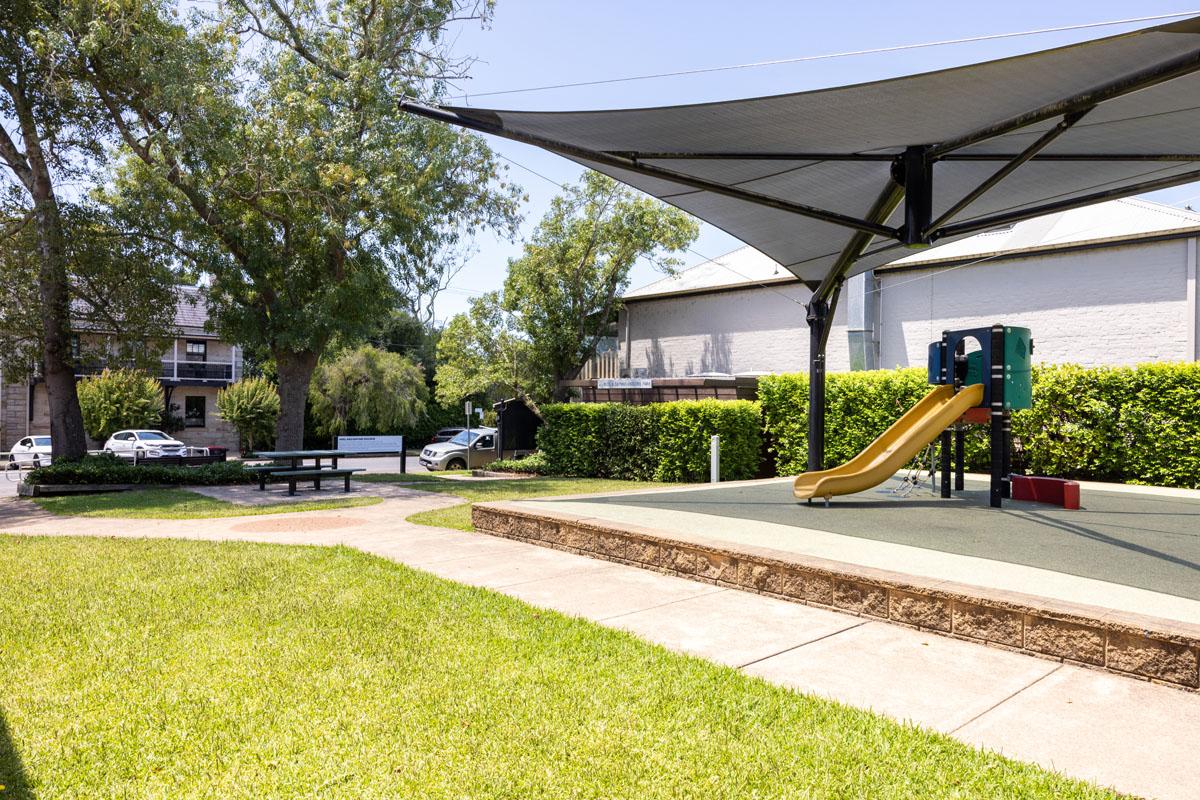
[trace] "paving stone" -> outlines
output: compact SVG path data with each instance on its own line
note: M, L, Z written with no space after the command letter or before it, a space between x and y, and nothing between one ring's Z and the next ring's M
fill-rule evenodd
M721 590L710 585L615 564L592 572L523 583L512 587L505 592L532 604L595 620L602 620Z
M956 732L957 737L967 742L1136 795L1167 800L1196 800L1200 795L1200 779L1197 772L1197 751L1200 741L1200 695L1084 668L1067 665Z
M740 666L861 624L858 618L782 600L731 590L712 593L609 620L608 624L628 630L656 643L730 666Z
M1060 666L1054 663L1007 651L878 622L864 624L747 667L747 672L765 679L939 730L949 732Z

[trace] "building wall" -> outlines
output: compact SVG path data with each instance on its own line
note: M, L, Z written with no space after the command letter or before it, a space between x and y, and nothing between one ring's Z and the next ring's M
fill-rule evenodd
M182 416L186 409L186 397L204 397L205 410L204 427L186 427L174 434L180 441L193 446L220 446L228 448L235 455L238 447L238 439L236 431L229 423L219 417L217 413L216 399L219 387L209 387L177 386L172 390L171 403L179 406L179 412Z
M628 303L619 323L622 358L627 359L633 377L680 377L708 372L740 374L797 371L807 369L809 331L805 319L809 290L797 284L704 294L686 295ZM845 306L839 303L828 344L827 357L830 371L843 371L849 368ZM624 340L628 316L629 348Z
M876 273L880 283L880 368L926 365L928 343L940 338L941 330L987 326L997 321L1031 328L1036 343L1035 360L1042 363L1077 363L1089 366L1196 359L1197 333L1189 337L1188 327L1197 323L1195 279L1196 239L1187 239L1046 255L951 268ZM798 372L807 370L808 334L803 307L810 293L799 284L629 302L620 323L622 356L632 367L631 376L678 377L700 373ZM850 369L846 319L847 300L843 296L836 313L826 352L831 373ZM626 349L624 315L628 315L630 348Z
M1031 328L1035 344L1035 363L1076 363L1088 366L1137 364L1142 362L1192 360L1197 356L1189 340L1188 283L1188 249L1196 246L1194 239L1088 250L1007 261L987 262L955 269L882 273L881 367L925 366L928 343L939 338L942 330L986 326L998 322Z

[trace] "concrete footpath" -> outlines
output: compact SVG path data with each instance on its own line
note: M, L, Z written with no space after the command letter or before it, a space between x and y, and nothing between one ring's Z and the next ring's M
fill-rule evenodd
M456 498L393 487L381 504L344 510L186 521L54 517L21 500L0 498L0 532L18 534L132 536L350 546L459 582L490 588L536 605L629 631L649 641L712 660L765 679L950 734L965 742L1139 796L1177 799L1200 798L1200 774L1195 757L1200 741L1200 694L1131 679L901 627L490 536L413 525L403 520L408 514L461 502Z

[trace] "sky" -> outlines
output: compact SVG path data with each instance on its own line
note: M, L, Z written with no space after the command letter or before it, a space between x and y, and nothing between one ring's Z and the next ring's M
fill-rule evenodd
M803 91L910 74L1036 51L1158 24L1146 22L752 68L549 90L484 95L534 87L898 46L1191 11L1180 2L1088 0L982 2L935 0L901 3L854 0L820 3L796 0L497 0L494 18L488 30L473 24L454 30L456 53L478 59L453 103L488 108L532 110L572 110L672 105ZM532 232L561 184L577 181L583 168L554 154L523 144L489 136L485 137L528 196L519 236L513 243L485 233L475 240L475 254L436 302L439 321L466 310L471 298L502 286L508 259L520 255L520 239ZM738 240L704 223L699 237L682 259L687 267L742 246ZM1200 182L1145 196L1172 205L1200 204ZM631 287L638 287L663 276L644 262L633 269Z

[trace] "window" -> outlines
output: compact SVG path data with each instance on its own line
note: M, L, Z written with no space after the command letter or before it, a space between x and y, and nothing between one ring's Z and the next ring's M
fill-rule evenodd
M206 398L202 396L187 396L185 399L185 408L184 419L185 427L204 427L206 415Z
M202 340L187 340L185 347L185 360L195 362L205 362L207 359L207 342Z
M72 360L79 361L81 352L79 334L70 334L70 351Z

